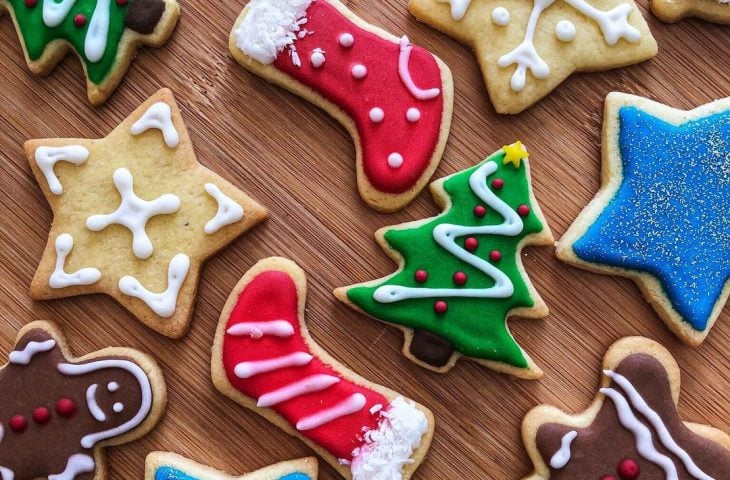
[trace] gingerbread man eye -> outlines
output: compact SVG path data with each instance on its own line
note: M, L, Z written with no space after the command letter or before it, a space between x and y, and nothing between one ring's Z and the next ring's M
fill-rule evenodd
M114 404L112 408L115 413L121 413L124 409L124 405L120 402L118 402Z
M110 392L114 392L118 391L119 387L119 384L116 382L109 382L107 385L107 390Z

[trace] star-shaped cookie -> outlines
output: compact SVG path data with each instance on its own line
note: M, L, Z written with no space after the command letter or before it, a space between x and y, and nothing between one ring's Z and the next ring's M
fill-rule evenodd
M239 477L234 477L209 467L203 466L174 453L162 452L152 452L146 457L145 474L145 480L291 480L316 480L318 473L317 459L311 457L281 462Z
M720 24L730 24L730 0L651 0L650 4L652 13L664 22L673 23L687 17L695 17L712 22Z
M687 112L671 108L640 97L612 92L606 99L602 144L603 150L602 185L594 200L587 206L559 242L557 256L569 263L598 272L628 277L636 281L644 295L672 331L688 344L697 345L703 341L728 298L730 272L730 161L730 98L719 100Z
M541 405L529 412L523 421L522 437L536 470L524 480L725 480L730 469L730 436L710 426L682 421L677 410L680 393L680 373L678 365L667 350L654 341L641 337L629 337L616 342L605 354L600 392L589 408L573 416L551 406Z
M633 0L419 0L409 0L409 10L419 20L445 33L473 49L481 67L490 98L497 112L514 114L523 111L548 94L572 73L580 71L603 71L640 62L656 55L657 45L645 21Z
M90 293L105 293L113 297L149 327L166 336L177 338L183 335L189 326L202 262L266 218L265 209L233 185L198 162L180 112L170 91L163 88L103 139L47 139L26 141L25 154L54 215L47 245L31 286L31 296L35 299L51 299Z

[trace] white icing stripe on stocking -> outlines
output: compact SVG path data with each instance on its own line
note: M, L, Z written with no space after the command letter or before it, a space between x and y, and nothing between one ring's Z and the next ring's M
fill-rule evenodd
M407 36L403 36L400 40L400 50L398 68L399 75L402 81L411 94L418 100L429 100L437 97L440 93L440 88L433 88L426 90L424 90L416 86L410 74L409 65L412 47Z
M227 196L215 185L211 183L205 183L205 190L209 195L215 199L218 205L218 209L216 215L210 220L206 224L204 228L205 233L212 234L216 232L225 226L240 221L244 215L244 209L237 203Z
M583 14L596 22L599 26L604 36L604 39L607 45L612 46L616 44L621 38L625 38L628 42L635 43L641 39L641 33L634 27L628 23L628 17L633 10L632 6L628 3L623 3L608 11L602 11L597 9L583 0L565 0L565 2Z
M157 102L150 106L146 112L133 124L130 131L132 135L138 135L150 129L157 129L161 130L165 144L172 149L179 145L179 135L173 123L171 113L171 109L169 105L163 102Z
M635 437L637 450L640 455L648 461L660 467L665 473L666 480L678 480L678 473L673 461L667 456L656 450L653 441L653 436L651 432L633 413L631 407L623 396L617 391L611 388L601 388L599 391L612 400L615 406L621 425L633 433Z
M101 273L98 269L90 267L84 268L72 273L66 273L64 269L67 256L68 256L73 248L74 241L71 235L65 233L58 236L55 242L55 248L57 257L54 270L49 278L49 286L56 289L79 285L88 285L96 283L101 278Z
M136 428L147 418L152 406L152 388L148 377L142 368L128 360L108 359L82 364L61 363L57 367L58 371L64 375L77 376L109 368L117 368L125 370L134 376L140 386L141 402L139 410L130 420L121 425L105 431L88 434L81 439L81 446L86 449L90 449L97 443L106 439L122 435Z
M341 417L355 413L361 410L365 405L367 401L365 396L360 393L355 393L343 401L332 407L320 411L314 414L305 417L299 420L296 425L297 430L302 431L311 430L331 422Z
M172 258L169 264L168 271L168 287L162 292L158 293L152 292L145 288L135 277L127 275L121 278L118 285L120 291L126 295L138 298L144 302L158 315L166 318L172 316L175 312L179 292L186 278L190 265L190 260L187 255L180 253Z
M0 480L14 480L15 476L13 471L5 467L0 466Z
M230 327L225 333L235 336L249 336L256 339L266 336L273 336L285 338L293 336L295 332L291 323L285 320L269 320L271 321L251 322L245 322L236 324Z
M67 464L65 469L62 473L50 475L48 476L48 480L74 480L79 474L94 472L95 468L95 464L94 460L91 456L84 454L74 454L67 460Z
M113 0L97 0L95 9L92 15L86 35L84 50L87 59L94 64L102 59L106 50L110 19L110 5Z
M555 469L562 469L569 461L571 457L571 445L573 441L577 436L577 432L575 430L568 432L562 437L560 449L553 455L550 461L550 466Z
M471 0L436 0L440 3L449 3L451 8L451 15L454 21L460 21L465 15L470 5Z
M60 161L68 162L77 166L85 163L89 156L89 151L85 147L78 145L70 145L62 147L50 147L42 146L37 148L34 155L36 163L43 174L48 184L50 191L57 196L63 194L63 188L54 170L56 163Z
M322 391L340 382L339 378L331 375L319 374L315 374L260 396L257 403L257 407L270 407L297 397L311 393Z
M508 276L488 262L470 253L462 247L456 244L456 239L468 235L495 235L516 236L523 231L523 222L517 213L487 188L486 178L497 170L497 164L493 161L489 161L475 170L468 181L472 190L489 207L502 215L505 220L502 224L472 227L444 223L437 226L433 231L434 240L451 254L494 279L495 285L489 288L466 288L462 289L409 287L397 285L384 285L375 290L373 297L376 301L383 303L391 303L415 298L452 297L487 298L507 298L513 294L515 288Z
M314 357L306 352L295 352L290 354L270 359L254 361L248 361L239 363L235 366L234 371L235 375L239 378L244 379L257 375L277 370L291 367L307 365Z
M10 363L20 365L26 365L30 364L34 356L39 353L52 350L56 345L55 340L51 339L42 342L34 341L30 341L23 350L17 350L10 353L8 358ZM2 438L2 434L0 434L0 442Z
M102 422L106 420L106 415L100 407L96 399L96 393L98 389L98 384L92 384L87 388L86 393L86 399L88 408L93 417L99 422Z
M701 480L714 480L697 466L689 454L677 444L658 413L651 408L629 380L620 374L610 370L604 370L604 374L610 378L624 390L632 406L647 419L654 428L662 445L668 450L677 456L682 462L689 474L696 479Z

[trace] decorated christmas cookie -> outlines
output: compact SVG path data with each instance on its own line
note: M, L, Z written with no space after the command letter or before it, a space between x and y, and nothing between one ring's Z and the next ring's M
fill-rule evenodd
M371 207L381 211L392 211L402 208L414 198L426 184L440 160L450 130L453 96L453 85L449 68L431 53L410 43L406 36L399 38L361 20L337 0L252 0L241 14L230 36L230 50L242 66L318 105L346 127L355 141L357 180L361 196Z
M686 343L696 346L702 342L722 310L730 290L727 285L730 277L730 224L727 212L730 206L730 98L719 100L687 112L674 109L633 95L610 93L606 99L602 141L603 159L601 189L559 242L556 254L564 261L597 272L632 278L669 328Z
M266 218L265 210L236 187L198 163L179 110L170 91L161 89L104 139L44 139L25 142L25 152L34 173L53 211L54 218L46 248L31 286L31 296L36 299L48 299L101 292L111 295L149 327L167 336L177 338L185 333L189 325L202 261Z
M316 458L306 458L282 462L239 477L233 477L214 469L198 464L176 454L164 452L152 452L147 456L145 480L316 480L318 471Z
M523 422L522 437L536 469L526 480L726 480L730 471L730 436L712 427L682 421L677 411L680 389L680 371L670 353L656 342L640 337L628 337L617 342L608 350L603 363L603 374L598 396L587 410L576 415L570 415L550 406L542 405L529 412Z
M548 94L572 73L579 71L601 71L637 63L652 57L657 54L657 45L634 0L506 0L497 2L489 0L409 0L409 9L416 18L449 35L473 49L481 67L490 98L497 112L514 114L523 111Z
M697 17L712 22L722 24L730 24L730 0L651 0L650 4L652 12L656 16L663 21L673 23L687 17Z
M125 74L139 46L144 45L158 47L163 45L173 32L180 14L177 0L0 0L0 16L6 9L12 15L24 50L27 63L33 74L48 75L71 49L81 59L86 76L88 98L93 105L100 105L110 96Z
M72 356L60 331L50 322L33 322L22 329L18 335L14 349L8 356L9 363L0 369L0 386L5 398L0 404L0 477L4 480L24 480L44 478L51 480L100 480L106 478L105 447L131 442L149 432L162 415L166 401L166 389L161 370L151 358L135 350L123 348L106 348L78 358Z
M417 364L438 372L448 372L462 355L494 369L525 378L538 378L543 374L513 338L506 325L506 318L512 314L530 318L547 316L547 308L527 278L519 255L525 245L549 245L554 241L531 190L527 149L519 142L503 148L476 166L437 181L431 185L432 194L445 211L436 217L381 229L376 234L377 242L399 265L398 271L386 277L365 283L337 289L334 294L345 303L382 321L396 325L405 332L404 354Z
M245 407L255 411L288 433L302 439L346 478L357 480L395 480L408 479L420 464L430 445L435 421L430 411L393 391L367 381L336 361L311 339L304 321L306 282L305 273L293 262L283 258L273 257L261 261L249 270L233 291L222 313L213 348L212 375L214 383L219 390Z

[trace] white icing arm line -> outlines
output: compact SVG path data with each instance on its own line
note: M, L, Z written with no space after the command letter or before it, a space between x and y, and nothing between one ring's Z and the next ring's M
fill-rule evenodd
M48 480L73 480L83 473L90 473L95 471L96 467L94 459L90 456L85 454L74 454L67 460L67 464L65 470L58 474L53 474L48 476ZM5 480L4 476L2 480Z
M424 101L436 98L440 93L440 88L433 88L426 90L424 90L416 86L411 76L409 68L409 63L412 49L407 36L403 36L400 41L400 51L398 68L399 76L409 91L416 99Z
M51 339L42 342L30 341L23 350L17 350L10 353L8 358L10 363L20 365L29 365L36 354L52 350L56 345L55 340ZM2 433L0 433L0 442L2 439Z
M171 148L177 147L179 143L179 135L174 126L171 115L171 109L169 105L163 102L158 102L154 104L132 125L131 130L132 135L138 135L150 129L157 129L161 130L165 144Z
M206 234L213 234L225 226L240 221L244 215L244 208L227 196L215 185L211 183L205 183L205 189L208 194L215 199L218 205L218 209L216 215L206 223L204 230Z
M571 445L573 441L577 436L577 432L573 430L566 433L561 440L561 445L559 449L552 457L550 461L550 466L555 469L562 469L569 461L571 457Z
M71 145L62 147L52 147L42 146L37 148L35 152L35 160L38 166L45 177L51 192L56 195L61 195L64 189L54 171L55 164L59 161L64 161L72 163L77 166L83 164L89 158L89 151L85 147L78 145Z
M641 39L641 33L635 28L628 23L628 17L633 10L631 5L627 3L623 3L608 11L602 11L597 9L583 0L566 0L564 1L577 10L595 21L599 26L604 36L605 41L607 45L612 46L616 44L620 38L624 38L631 43L635 43Z
M58 236L55 242L55 248L57 256L55 268L49 279L49 286L52 288L62 288L79 285L88 285L96 283L101 278L101 273L98 269L90 267L81 269L72 273L66 273L64 269L67 256L68 256L73 248L74 243L73 238L70 234L65 233Z
M144 302L158 315L166 318L172 316L175 312L178 295L187 275L190 265L190 258L186 255L181 253L176 255L171 259L168 270L168 285L165 291L158 293L150 292L133 276L124 276L119 281L119 290L126 295L138 298Z

